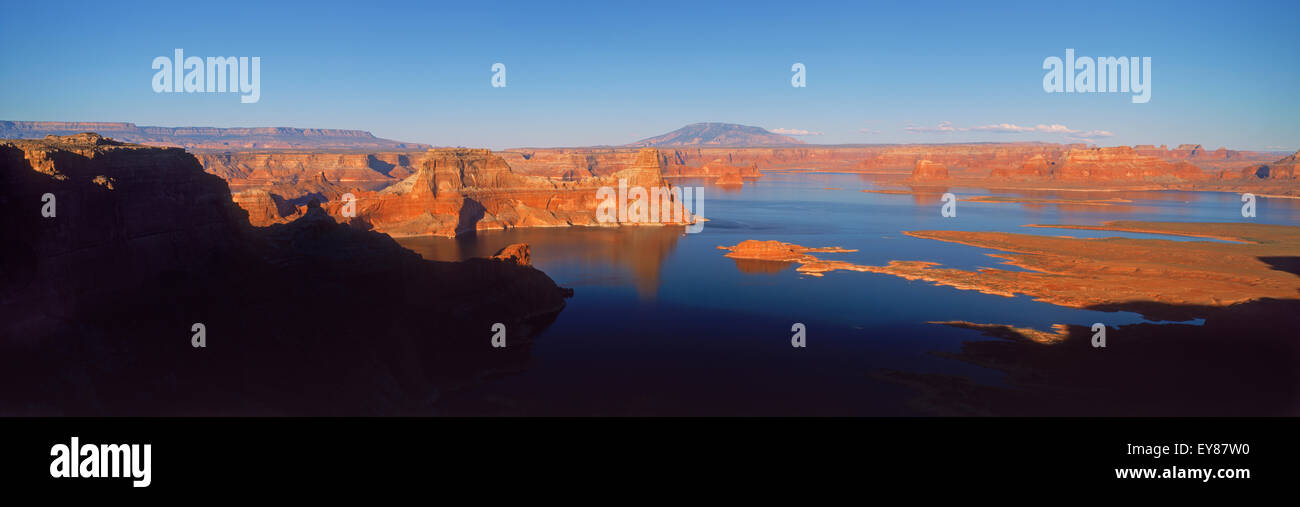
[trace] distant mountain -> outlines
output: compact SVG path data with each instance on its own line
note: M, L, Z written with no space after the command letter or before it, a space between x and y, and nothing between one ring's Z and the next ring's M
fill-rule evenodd
M735 124L706 122L691 124L666 134L645 139L628 145L635 147L663 147L708 146L749 147L756 146L798 145L806 143L792 137L776 134L760 127L748 126Z
M432 146L416 143L408 143L375 137L370 132L357 130L312 129L281 127L229 128L199 127L164 127L140 126L124 122L0 121L0 139L36 139L51 135L71 135L86 132L92 132L121 141L156 146L169 146L200 150L253 149L369 150L424 150Z

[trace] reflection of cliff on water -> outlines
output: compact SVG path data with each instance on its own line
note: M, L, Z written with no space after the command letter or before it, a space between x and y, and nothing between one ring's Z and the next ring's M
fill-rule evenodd
M942 196L950 190L946 187L935 187L911 186L914 204L917 206L938 206L942 205Z
M795 263L789 262L752 259L744 259L732 258L741 273L752 274L776 274L788 269Z
M562 284L569 287L587 284L608 285L622 275L630 274L639 295L644 299L653 299L658 291L663 264L684 234L682 226L631 226L627 227L599 227L523 228L504 230L482 230L456 238L424 237L399 238L398 243L430 260L451 261L490 256L506 245L517 243L530 244L533 265L553 276Z

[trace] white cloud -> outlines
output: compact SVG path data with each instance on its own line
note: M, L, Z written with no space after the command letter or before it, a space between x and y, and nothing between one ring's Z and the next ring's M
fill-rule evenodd
M862 128L858 129L858 132L866 134L877 134L881 133L881 131L876 129L866 128Z
M777 128L770 130L770 132L783 135L802 136L816 136L823 135L823 133L801 129L795 129Z
M954 127L950 121L941 121L937 127L926 127L911 125L904 128L904 130L914 133L949 133L965 129L958 129Z
M951 122L944 121L935 127L923 127L912 125L905 127L905 131L916 133L927 133L976 132L1005 133L1009 134L1032 133L1065 134L1069 139L1087 139L1091 143L1091 138L1102 137L1113 137L1114 133L1103 130L1084 130L1073 129L1061 124L1040 124L1032 126L1024 126L1007 123L990 124L972 127L954 127Z

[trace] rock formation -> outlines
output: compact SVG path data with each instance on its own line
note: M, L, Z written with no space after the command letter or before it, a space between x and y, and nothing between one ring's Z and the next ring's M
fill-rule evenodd
M845 253L858 251L836 247L808 247L777 241L746 240L733 246L719 246L718 249L730 251L725 256L736 260L738 268L746 272L764 272L762 268L754 265L753 261L786 264L799 264L797 271L802 274L819 277L825 272L838 270L865 271L862 266L842 261L833 261L823 260L810 253ZM744 264L740 261L752 261Z
M479 230L527 227L602 226L597 219L596 212L600 203L599 190L604 187L618 189L621 181L628 187L669 188L662 175L662 156L654 149L641 149L631 162L615 172L573 180L548 178L517 173L499 156L485 149L434 149L412 158L416 173L379 191L354 190L356 215L347 218L393 236L454 236ZM255 226L291 220L301 213L301 202L291 209L284 207L285 197L272 191L269 196L256 192L235 197L256 221ZM343 218L340 188L335 187L326 192L317 192L311 195L323 199L323 205L332 215ZM693 220L682 208L682 200L676 199L668 204L678 209L679 225Z
M949 179L949 173L947 167L942 164L936 163L929 160L918 160L913 170L911 179L918 182L929 181L940 181Z
M1296 153L1276 161L1270 164L1261 165L1245 169L1241 172L1241 177L1248 180L1253 179L1282 180L1295 180L1300 177L1300 171L1296 170L1300 162L1300 150Z
M993 171L990 180L1025 181L1029 180L1056 181L1070 183L1087 183L1096 185L1147 183L1169 184L1190 182L1210 179L1212 175L1187 162L1170 162L1154 157L1142 155L1132 148L1122 147L1071 149L1054 161L1042 156L1036 156L1028 160L1018 169L1001 169Z
M511 244L503 248L491 257L493 259L507 262L523 266L529 266L531 261L530 249L528 244Z

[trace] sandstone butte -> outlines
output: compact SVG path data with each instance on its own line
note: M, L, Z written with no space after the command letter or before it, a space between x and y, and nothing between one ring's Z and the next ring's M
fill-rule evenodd
M949 172L946 166L926 159L916 161L912 174L912 179L918 181L922 181L945 180L949 178Z
M937 267L933 262L894 260L884 266L865 266L839 261L824 261L809 253L834 250L811 249L787 243L747 241L730 248L729 257L800 263L800 272L819 273L834 270L873 272L1006 297L1025 295L1039 301L1074 308L1097 308L1112 305L1169 305L1220 307L1264 299L1297 299L1300 295L1300 277L1292 272L1296 252L1300 250L1300 227L1276 225L1232 223L1139 222L1119 221L1099 226L1039 225L1045 227L1174 235L1217 239L1223 241L1182 241L1115 237L1094 239L997 232L945 231L907 231L909 236L997 250L1006 253L988 254L1022 270L986 269L975 271Z
M341 415L426 413L440 394L477 381L487 372L518 370L527 364L531 339L561 311L572 291L558 287L546 274L528 265L528 247L512 244L493 259L429 262L382 234L340 222L316 205L291 222L255 228L234 201L225 181L208 173L185 150L124 144L90 134L32 140L0 140L0 200L10 212L0 214L0 230L16 239L0 250L0 358L0 383L26 386L0 397L0 413L39 415L186 415L195 413ZM496 351L487 346L490 326L499 321L510 329L510 348ZM196 351L190 344L193 323L206 325L208 348ZM56 196L54 218L41 215L46 193Z
M621 225L597 221L598 193L602 187L617 189L622 181L629 187L670 188L662 174L662 159L655 149L640 149L630 161L613 172L574 179L552 178L524 174L514 171L502 157L483 149L433 149L425 153L392 159L410 166L395 165L391 170L408 176L379 190L363 190L330 181L325 172L286 184L253 188L235 195L235 201L248 211L256 225L289 221L300 215L306 202L316 199L331 214L342 217L342 194L351 193L356 197L354 220L394 237L432 235L453 236L477 230L525 227L602 226ZM675 199L661 209L667 212L668 220L646 222L641 225L686 224L693 220L680 199ZM301 171L288 177L302 177Z

